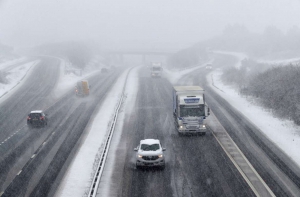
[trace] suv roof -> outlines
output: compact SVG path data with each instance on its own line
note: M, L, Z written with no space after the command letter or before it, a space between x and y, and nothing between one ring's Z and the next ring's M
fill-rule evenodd
M29 112L31 113L43 113L43 111L41 110L35 110L33 111Z
M140 143L143 144L153 144L157 143L160 144L160 141L157 139L143 139L145 140L141 140Z

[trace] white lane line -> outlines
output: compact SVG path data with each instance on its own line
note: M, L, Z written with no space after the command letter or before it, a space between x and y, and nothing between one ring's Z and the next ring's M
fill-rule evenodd
M17 175L17 176L21 174L22 170L20 170Z
M33 154L31 158L32 159L37 155L35 154Z

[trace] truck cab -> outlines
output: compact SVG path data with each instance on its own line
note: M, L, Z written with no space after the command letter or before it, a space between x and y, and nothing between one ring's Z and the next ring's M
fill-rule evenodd
M152 63L151 68L150 66L151 72L151 77L154 78L161 78L162 74L162 70L163 70L161 63Z

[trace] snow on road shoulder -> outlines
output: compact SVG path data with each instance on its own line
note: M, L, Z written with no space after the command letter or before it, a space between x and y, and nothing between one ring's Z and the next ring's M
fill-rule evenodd
M293 160L300 166L300 157L299 153L300 145L300 126L295 125L292 121L284 120L279 119L273 116L271 112L270 112L258 105L256 105L248 99L244 97L237 92L232 87L224 85L221 80L222 71L216 70L207 75L207 80L212 88L221 96L229 102L235 108L239 111L260 129L263 133L289 156Z
M34 60L36 61L29 62L25 64L19 66L9 71L5 77L5 78L7 81L7 83L3 84L4 83L0 83L0 99L3 99L15 90L21 82L25 81L25 79L33 69L30 68L32 68L40 62L40 60Z
M115 84L108 94L97 112L95 112L94 118L91 118L89 124L86 129L87 135L79 150L75 156L63 179L61 184L56 192L55 196L76 197L80 197L86 195L86 191L90 186L95 166L95 160L101 152L103 143L108 130L110 125L111 120L122 92L122 88L123 88L128 70L120 76Z

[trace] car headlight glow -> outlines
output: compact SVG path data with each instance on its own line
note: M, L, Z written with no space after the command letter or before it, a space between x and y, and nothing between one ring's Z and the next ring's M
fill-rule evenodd
M160 158L164 157L163 156L162 154L157 156Z
M142 158L142 155L138 155L139 158Z
M184 127L182 126L178 127L181 129Z

